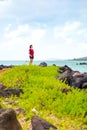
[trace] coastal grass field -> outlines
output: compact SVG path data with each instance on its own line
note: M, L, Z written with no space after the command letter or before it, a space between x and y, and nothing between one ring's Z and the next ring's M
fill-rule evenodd
M20 65L14 67L10 69L5 70L0 76L0 82L2 83L9 88L19 89L20 88L22 89L24 93L19 96L21 97L11 96L7 98L3 97L0 97L0 107L7 108L11 108L15 109L18 108L22 108L25 112L27 114L21 114L17 116L22 126L23 130L28 130L28 129L31 119L32 116L37 115L53 124L54 125L60 130L86 130L87 128L87 92L86 88L85 90L76 89L67 85L56 78L56 76L57 76L61 75L58 72L59 67L57 66L52 66L42 67L35 65ZM71 90L66 93L63 90Z

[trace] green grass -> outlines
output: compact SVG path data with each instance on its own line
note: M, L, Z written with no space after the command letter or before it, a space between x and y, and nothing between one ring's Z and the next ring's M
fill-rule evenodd
M9 87L19 89L17 88L22 88L24 92L24 94L21 94L20 98L11 96L11 97L7 99L3 98L0 98L0 105L6 107L18 108L19 107L23 108L26 112L26 118L30 118L29 119L35 114L31 111L34 107L37 111L39 116L46 119L56 125L61 129L59 130L67 129L66 127L69 127L68 129L72 130L71 129L69 126L73 124L74 130L79 130L79 127L85 124L86 124L87 119L85 118L84 120L84 113L87 112L87 94L86 90L83 90L75 89L63 83L54 77L59 75L59 73L57 71L58 67L54 66L42 67L33 65L31 66L26 65L22 65L20 66L15 66L15 67L11 69L6 71L0 78L0 82L3 82L3 84ZM71 88L72 91L67 93L68 94L62 93L62 91L63 88ZM14 102L11 105L7 104L5 104L6 100L10 101L10 100ZM50 119L50 115L52 115L52 119ZM65 123L67 119L69 123ZM66 119L65 122L60 122ZM74 120L74 123L71 121ZM62 125L59 124L61 123Z

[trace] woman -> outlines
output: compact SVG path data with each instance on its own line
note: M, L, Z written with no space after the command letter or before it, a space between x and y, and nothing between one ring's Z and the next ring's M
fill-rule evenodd
M34 55L34 50L32 45L30 45L29 48L29 56L30 60L29 64L32 64L33 63Z

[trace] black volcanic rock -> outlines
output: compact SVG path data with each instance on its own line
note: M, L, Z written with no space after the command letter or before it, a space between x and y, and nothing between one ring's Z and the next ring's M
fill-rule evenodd
M39 66L46 67L47 65L47 63L45 62L41 62L39 65Z
M6 109L0 108L0 130L22 130L22 128L20 124L17 119L15 111L11 108Z

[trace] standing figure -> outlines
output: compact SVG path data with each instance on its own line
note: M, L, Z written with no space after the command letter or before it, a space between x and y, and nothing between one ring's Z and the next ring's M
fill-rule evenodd
M33 63L34 55L34 50L32 45L30 45L29 48L29 57L30 59L29 64L32 64Z

